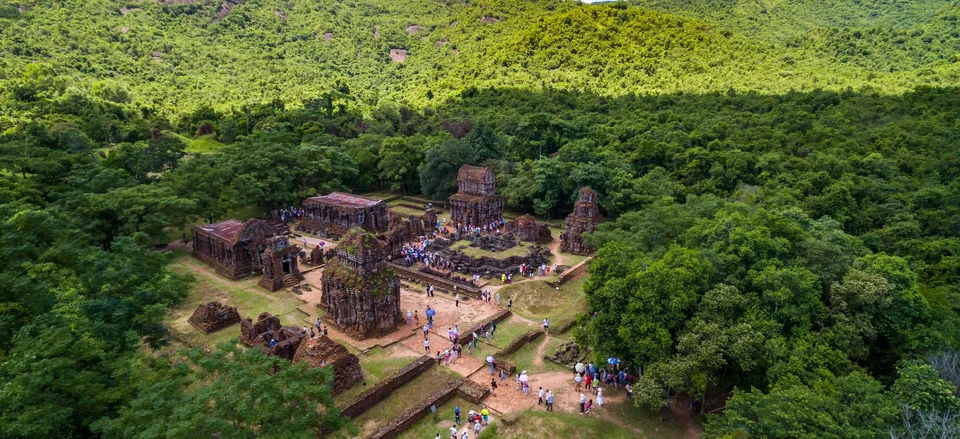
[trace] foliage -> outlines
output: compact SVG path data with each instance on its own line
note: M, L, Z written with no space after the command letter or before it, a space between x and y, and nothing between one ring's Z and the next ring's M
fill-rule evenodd
M128 403L117 418L99 422L95 429L106 438L190 438L199 435L232 438L259 438L315 437L319 429L336 429L343 423L332 397L332 371L328 368L310 368L305 362L293 363L275 356L269 356L261 349L242 349L235 343L220 344L215 352L207 353L199 348L186 352L189 364L165 364L158 360L151 377L132 383L137 390L137 397Z

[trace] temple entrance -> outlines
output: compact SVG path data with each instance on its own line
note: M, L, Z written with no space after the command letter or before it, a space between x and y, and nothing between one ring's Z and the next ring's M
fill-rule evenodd
M290 259L283 259L281 262L282 268L282 272L285 274L290 274L291 272L291 263Z

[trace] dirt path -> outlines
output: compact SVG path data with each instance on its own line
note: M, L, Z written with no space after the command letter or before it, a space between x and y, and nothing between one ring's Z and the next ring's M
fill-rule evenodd
M533 365L538 367L543 366L543 357L544 351L547 345L551 338L548 334L542 338L542 340L537 349L537 351L533 359Z
M566 260L566 256L560 251L560 240L553 240L547 245L554 257L554 265L565 265Z

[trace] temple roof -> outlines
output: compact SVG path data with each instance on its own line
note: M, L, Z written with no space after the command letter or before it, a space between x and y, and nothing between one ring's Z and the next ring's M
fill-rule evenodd
M243 229L244 223L234 219L229 219L218 223L207 225L200 225L196 227L201 230L219 238L232 242L239 232Z
M464 164L460 169L458 173L457 181L471 181L480 182L491 181L495 179L493 172L487 167L478 167Z
M338 192L333 192L324 196L307 198L304 203L310 202L314 203L331 205L349 208L365 208L372 207L384 201L380 200L376 200L364 197Z
M361 228L357 227L350 230L342 237L341 242L337 245L337 250L346 250L347 253L365 255L370 251L376 252L378 256L385 251L382 243L378 240L374 234L368 232Z

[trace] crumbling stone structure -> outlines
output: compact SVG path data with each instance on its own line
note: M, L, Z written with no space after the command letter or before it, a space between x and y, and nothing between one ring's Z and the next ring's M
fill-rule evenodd
M486 167L477 167L469 165L463 165L460 169L457 177L458 185L458 192L450 197L451 221L465 227L481 227L495 222L499 224L503 218L504 200L496 194L496 177L493 171Z
M519 255L502 258L495 258L487 256L477 257L470 256L451 248L453 243L464 238L460 235L454 235L452 239L438 239L432 240L426 251L436 252L445 260L453 263L454 271L466 274L479 274L486 277L517 273L522 263L532 268L548 263L552 254L549 248L539 245L532 245L527 255ZM517 246L516 241L512 234L494 234L492 235L481 235L473 240L472 246L495 252L504 250Z
M308 263L311 265L316 266L322 265L324 262L324 251L318 245L310 251Z
M426 231L432 231L436 227L438 219L438 211L434 209L432 204L428 204L428 206L425 210L423 216L423 229Z
M226 306L219 302L208 302L200 305L191 316L188 320L190 324L200 331L206 334L216 331L240 322L241 318L236 307Z
M293 362L306 361L312 367L333 367L333 393L338 394L348 389L364 379L357 356L351 353L341 344L323 335L312 338L308 338L301 343L293 358Z
M303 328L295 327L282 327L279 318L266 312L259 314L256 324L249 318L241 320L241 330L240 341L249 346L261 346L268 355L274 355L288 360L292 360L300 344L307 334ZM272 347L270 341L275 341Z
M277 291L286 286L292 286L300 282L304 278L299 269L298 264L299 247L290 243L286 237L275 237L265 240L265 248L262 254L263 272L263 277L258 284L271 292Z
M566 218L566 230L561 236L561 244L560 249L566 252L583 255L591 253L594 249L590 248L583 240L583 234L594 231L599 223L602 221L597 204L597 197L595 192L589 187L584 187L580 189L578 199L574 207L574 211Z
M385 202L349 194L334 192L324 196L307 198L302 204L306 214L296 229L320 236L335 237L343 236L346 232L355 227L359 227L374 233L387 231L388 222L388 210Z
M387 264L387 251L381 243L374 235L356 227L347 233L335 250L335 257L328 261L325 267L321 283L322 291L320 306L328 311L327 319L342 331L352 337L360 340L373 337L379 337L393 332L403 320L400 308L400 284L398 276Z
M505 228L505 232L515 234L521 240L536 243L540 243L549 242L552 238L549 228L546 222L538 222L533 216L524 214L514 220L506 223Z
M266 247L266 240L277 236L277 229L265 221L258 219L253 219L243 222L234 219L230 219L219 223L207 225L198 225L193 228L192 255L214 268L217 273L234 280L263 271L261 255Z
M407 221L395 216L391 217L389 224L388 232L382 235L382 239L385 241L389 256L399 256L404 245L417 239L424 234L424 230L423 223L414 216L412 214Z

